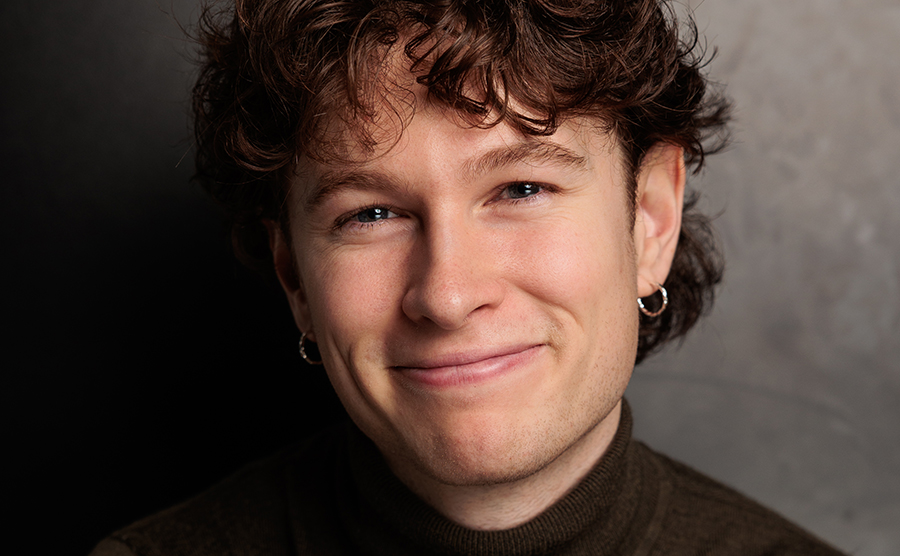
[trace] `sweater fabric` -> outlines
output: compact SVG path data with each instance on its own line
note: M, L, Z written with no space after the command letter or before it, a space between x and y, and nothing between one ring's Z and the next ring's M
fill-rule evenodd
M836 555L840 553L778 515L717 482L630 439L633 419L625 402L619 428L606 453L590 473L571 492L535 518L515 528L499 531L475 531L448 521L410 491L391 473L374 444L349 422L326 431L295 449L249 466L196 498L118 531L100 543L90 556L182 556L483 555L487 556L582 555L680 556L685 555Z

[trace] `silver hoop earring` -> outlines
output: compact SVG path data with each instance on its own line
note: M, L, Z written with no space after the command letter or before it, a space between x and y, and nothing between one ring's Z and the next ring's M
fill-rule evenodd
M306 348L307 334L302 331L301 336L299 343L299 351L300 355L304 361L311 365L321 365L324 363L320 360L311 359L307 353Z
M657 284L658 290L662 296L662 303L659 309L654 312L647 309L644 304L641 298L638 298L637 301L640 311L645 315L649 317L656 317L663 313L666 309L668 304L668 297L666 289L661 284Z

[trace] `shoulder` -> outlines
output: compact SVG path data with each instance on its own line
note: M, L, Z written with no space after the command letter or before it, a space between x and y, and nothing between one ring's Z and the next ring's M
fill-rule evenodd
M95 548L90 556L198 556L256 554L276 555L293 553L297 532L291 530L289 513L297 510L296 498L300 497L320 509L330 498L326 477L333 473L341 428L333 427L297 446L283 451L269 458L249 465L201 494L178 505L139 521L112 534Z
M680 462L675 461L636 442L638 450L645 461L653 462L660 472L661 490L661 504L665 504L665 511L659 524L661 528L655 552L672 556L684 554L758 555L762 556L791 555L840 556L840 552L780 515L736 491Z

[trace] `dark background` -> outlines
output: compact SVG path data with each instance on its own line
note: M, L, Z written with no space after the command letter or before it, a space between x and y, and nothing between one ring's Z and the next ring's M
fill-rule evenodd
M187 104L193 76L192 49L181 28L196 21L195 0L31 0L0 3L0 196L2 354L5 480L2 501L15 512L4 552L84 555L110 531L193 495L245 464L326 425L341 414L321 369L305 367L296 352L297 333L281 295L234 262L218 211L189 180L193 165ZM627 394L635 410L636 434L654 446L750 494L843 548L863 556L900 554L900 259L900 2L890 0L687 0L710 43L721 48L710 74L725 83L738 106L735 145L710 160L709 170L692 181L717 219L729 266L716 308L678 352L673 348L639 367Z
M0 50L3 84L0 108L2 176L3 348L5 355L2 392L7 471L3 506L13 509L25 526L42 525L37 535L14 522L11 538L27 539L35 554L86 554L104 535L139 518L183 500L245 464L314 431L340 412L322 371L304 367L296 351L298 336L282 294L235 263L219 211L189 179L193 166L187 103L192 78L191 49L178 25L194 21L193 2L118 1L67 2L63 1L4 2L0 8Z

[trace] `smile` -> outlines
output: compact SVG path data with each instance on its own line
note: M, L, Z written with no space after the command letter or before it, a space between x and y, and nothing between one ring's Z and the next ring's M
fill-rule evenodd
M530 363L540 352L543 344L510 347L486 353L461 353L419 361L407 366L394 366L393 370L420 386L438 388L479 384L503 376Z

